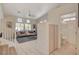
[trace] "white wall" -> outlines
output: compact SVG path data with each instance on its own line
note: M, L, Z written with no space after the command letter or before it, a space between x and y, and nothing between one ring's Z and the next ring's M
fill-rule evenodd
M35 43L33 44L34 48L38 50L42 56L44 53L44 55L49 54L49 42L48 38L49 34L48 35L49 30L48 29L48 25L46 21L46 23L44 22L45 23L40 23L40 21L48 20L47 17L48 19L48 15L46 13L45 15L36 20L37 28L37 39ZM39 53L38 52L38 54L39 54Z
M49 33L47 32L49 32L48 28L48 24L46 23L39 23L37 27L37 44L36 48L42 53L40 54L49 54L49 41L48 36L49 38Z
M3 26L2 30L3 28L3 37L4 39L9 39L7 40L12 39L13 39L13 36L15 36L15 18L11 16L9 18L8 16L4 16ZM8 28L7 23L9 22L13 23L11 24L12 26L12 28ZM7 38L6 37L7 35ZM11 38L11 36L12 36L12 37Z

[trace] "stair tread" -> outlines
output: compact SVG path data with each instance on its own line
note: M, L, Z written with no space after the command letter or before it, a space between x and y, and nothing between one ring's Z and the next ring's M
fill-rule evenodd
M15 47L9 47L9 54L11 55L12 54L16 54L16 50Z
M15 47L9 47L8 44L0 44L0 55L12 55L16 54L16 50Z
M8 45L0 45L0 54L8 54Z

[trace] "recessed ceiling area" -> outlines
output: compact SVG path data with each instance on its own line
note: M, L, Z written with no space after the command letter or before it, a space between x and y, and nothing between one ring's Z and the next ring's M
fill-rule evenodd
M2 4L3 8L3 11L5 15L9 15L14 16L27 18L29 12L31 15L32 16L34 16L31 18L36 19L42 16L48 12L49 9L50 11L50 9L55 7L59 5L55 3L4 3Z

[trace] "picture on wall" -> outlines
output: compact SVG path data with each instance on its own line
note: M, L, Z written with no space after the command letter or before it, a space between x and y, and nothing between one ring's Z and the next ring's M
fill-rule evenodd
M8 28L12 28L12 22L8 21L10 22L7 22L7 26Z

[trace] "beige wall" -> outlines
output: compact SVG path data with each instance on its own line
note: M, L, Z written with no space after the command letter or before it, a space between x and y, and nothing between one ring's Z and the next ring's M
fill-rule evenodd
M56 7L58 8L52 9L48 12L48 22L53 24L57 24L59 27L59 42L60 40L59 46L61 43L61 28L60 30L61 26L61 22L60 24L61 21L61 18L60 17L65 14L73 12L76 12L77 15L78 10L77 6L78 8L77 4L72 4L74 3L70 4L72 3L68 4L69 3L65 4L60 4L60 6ZM68 39L68 41L74 44L75 42L76 41L72 39ZM64 27L63 26L63 28L64 28ZM72 34L72 33L71 32L71 34Z
M0 32L2 32L2 24L3 16L2 5L0 3Z
M11 16L4 16L3 27L3 38L7 39L14 39L15 33L15 18ZM8 28L7 23L10 22L11 22L12 28ZM7 38L6 37L7 35ZM11 38L11 36L12 36L12 37Z

